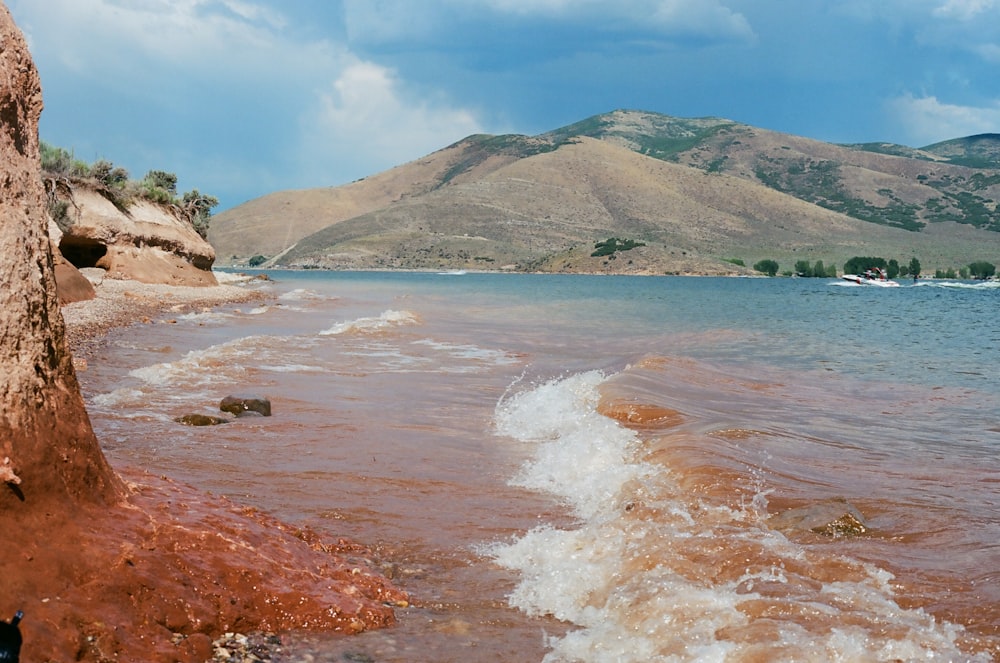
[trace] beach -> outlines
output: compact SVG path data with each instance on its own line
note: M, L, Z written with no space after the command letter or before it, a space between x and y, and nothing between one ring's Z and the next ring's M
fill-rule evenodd
M109 330L137 323L170 322L171 318L168 314L178 314L209 309L223 304L260 301L265 296L259 291L246 286L257 277L228 273L217 273L218 286L180 286L144 283L137 281L106 278L102 269L88 268L82 271L95 287L96 298L64 305L61 308L66 327L67 339L73 352L80 353L98 343Z

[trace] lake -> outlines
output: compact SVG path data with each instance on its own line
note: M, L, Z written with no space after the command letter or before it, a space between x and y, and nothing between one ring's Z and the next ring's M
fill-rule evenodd
M229 306L112 333L106 352L79 376L95 430L113 465L145 468L372 549L372 562L413 595L413 607L397 610L397 626L346 639L305 632L284 636L287 660L343 661L753 661L992 660L1000 655L1000 338L1000 283L925 281L896 288L874 288L825 279L273 271L266 304ZM204 428L181 426L173 418L190 412L216 413L221 398L232 393L266 395L275 415ZM863 531L817 531L796 517L819 508L856 514Z

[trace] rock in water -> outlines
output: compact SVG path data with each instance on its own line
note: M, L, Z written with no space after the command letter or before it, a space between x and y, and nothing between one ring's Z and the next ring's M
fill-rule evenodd
M193 426L210 426L228 423L230 419L209 415L194 413L175 418L175 421L182 424Z
M255 396L237 396L231 395L222 399L219 408L222 411L231 413L237 416L252 412L265 416L271 416L271 404L269 399Z

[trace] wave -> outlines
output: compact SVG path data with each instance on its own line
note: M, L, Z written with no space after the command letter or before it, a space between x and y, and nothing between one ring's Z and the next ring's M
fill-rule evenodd
M958 649L962 627L938 621L921 609L904 608L896 601L892 574L825 544L812 546L791 540L768 525L767 492L759 484L748 500L713 499L714 491L696 492L668 467L656 461L656 453L636 432L599 413L602 387L608 378L600 372L587 372L546 382L502 399L495 411L496 434L526 443L532 456L511 483L552 494L571 507L579 522L574 529L541 526L511 542L495 544L481 551L503 567L519 572L521 579L508 600L527 615L551 615L579 626L563 637L550 639L548 661L625 662L719 660L786 660L829 661L957 659L988 662L989 656L971 657Z
M453 372L463 372L475 369L478 365L498 366L513 365L520 362L521 358L505 351L482 348L474 345L450 343L427 339L413 341L412 345L423 346L452 360L449 370ZM465 365L467 361L471 366Z
M330 298L314 290L303 288L297 288L284 293L279 296L278 300L283 302L292 301L308 301L325 300Z
M932 287L950 289L975 290L995 290L1000 289L1000 281L979 281L975 282L951 281L943 280L939 281L922 281L915 284L916 286L925 287Z
M387 310L377 317L364 317L349 321L339 322L327 329L319 332L322 336L349 334L373 334L383 332L394 328L419 324L420 320L416 314L406 311Z

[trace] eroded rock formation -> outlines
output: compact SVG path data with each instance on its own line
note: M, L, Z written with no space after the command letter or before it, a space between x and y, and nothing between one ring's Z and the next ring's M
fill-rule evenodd
M128 279L149 283L196 286L218 284L211 270L216 252L175 209L143 200L134 201L124 211L96 191L88 187L63 185L58 188L57 195L68 202L67 215L58 244L60 253L77 268L97 267L105 269L111 278Z

